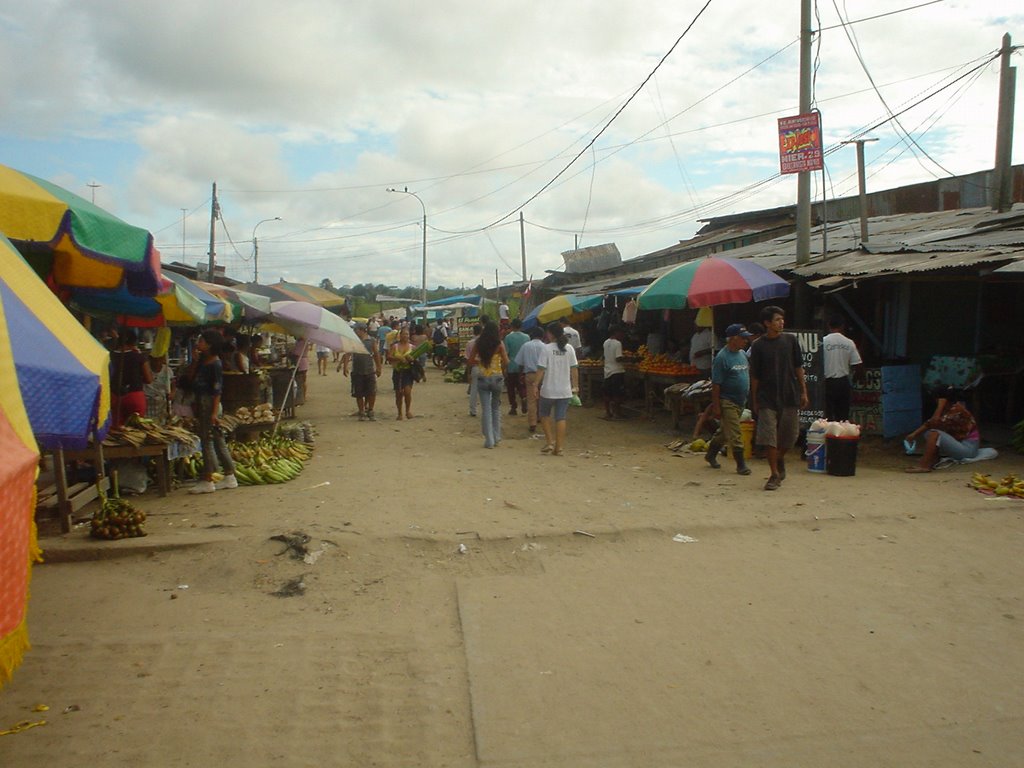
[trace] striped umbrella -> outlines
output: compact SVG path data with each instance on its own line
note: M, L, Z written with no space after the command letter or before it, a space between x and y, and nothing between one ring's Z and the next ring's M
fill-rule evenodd
M60 301L32 270L7 239L0 235L0 296L19 388L35 438L42 448L85 448L93 432L102 438L110 426L109 354L68 311Z
M735 303L756 302L786 297L789 293L789 283L774 273L749 260L720 257L710 257L684 263L655 280L638 297L639 308L645 310L695 308Z
M64 288L115 289L123 285L134 295L155 296L160 290L160 257L150 233L144 229L130 225L86 200L56 185L0 164L0 230L15 244L39 275Z

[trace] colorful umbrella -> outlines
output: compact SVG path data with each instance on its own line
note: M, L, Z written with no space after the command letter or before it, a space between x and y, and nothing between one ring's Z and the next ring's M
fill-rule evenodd
M264 317L270 313L271 298L230 286L226 286L199 281L194 281L201 287L210 293L221 298L237 307L237 314L247 320L258 319Z
M274 287L296 295L301 300L305 300L327 309L338 309L346 304L345 298L318 286L290 282L282 280Z
M7 326L8 304L0 296L0 453L4 458L0 465L0 595L5 596L0 602L0 687L8 681L29 647L26 619L31 561L38 558L33 519L35 511L35 485L39 456L19 386L12 348L12 335L17 332ZM13 251L13 247L4 240L3 248Z
M337 315L321 307L307 302L292 301L272 302L268 320L296 338L302 338L311 343L321 344L335 351L358 354L368 354L365 346L347 322Z
M720 257L710 257L684 263L655 280L638 297L639 308L645 310L694 308L726 304L764 301L789 296L789 283L774 273L749 260L735 259Z
M523 327L528 329L538 324L544 324L592 310L601 306L604 298L603 294L591 295L576 295L570 294L557 296L535 307L523 320Z
M234 314L232 308L226 301L211 294L196 282L182 275L168 271L161 276L162 290L156 297L144 297L133 295L123 286L113 290L72 290L70 303L77 309L87 314L102 316L114 316L124 325L135 327L157 327L169 325L203 325L215 323L230 322Z
M113 289L123 285L134 295L155 296L160 290L160 256L148 231L128 224L77 195L34 176L0 165L0 229L15 244L39 275L63 287Z
M88 333L33 271L9 241L0 234L0 296L19 387L35 438L42 448L85 448L94 431L102 439L110 425L109 356L107 350Z

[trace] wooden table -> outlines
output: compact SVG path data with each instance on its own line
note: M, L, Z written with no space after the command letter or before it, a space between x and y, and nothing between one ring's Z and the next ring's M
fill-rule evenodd
M649 418L653 415L654 403L658 400L663 399L664 390L668 387L680 383L692 383L709 377L709 374L696 374L674 375L649 373L644 373L645 415Z
M132 458L152 458L156 460L158 493L164 497L170 492L170 453L180 454L181 444L146 444L141 446L121 445L114 446L102 445L79 450L57 450L52 452L54 467L54 481L57 498L57 510L62 532L70 532L73 513L97 497L101 489L105 491L108 486L102 465L108 460ZM89 486L94 490L77 494L71 499L67 482L66 463L72 461L85 461L94 463L97 467L97 482Z

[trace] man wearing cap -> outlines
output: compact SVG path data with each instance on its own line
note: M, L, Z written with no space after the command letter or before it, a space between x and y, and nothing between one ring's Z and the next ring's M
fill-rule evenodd
M356 322L353 327L368 353L367 355L346 353L338 367L343 370L343 375L348 378L351 364L351 393L357 404L359 421L369 420L375 421L374 409L376 394L376 379L380 377L382 372L382 361L377 341L369 336L367 324L363 322Z
M749 390L749 362L744 349L751 335L742 324L732 324L725 330L726 344L715 357L711 369L712 391L711 409L714 416L720 420L720 425L710 442L705 459L712 468L718 469L720 465L716 459L723 445L729 446L736 464L736 472L741 475L751 475L751 470L746 466L740 428L740 418L746 402Z

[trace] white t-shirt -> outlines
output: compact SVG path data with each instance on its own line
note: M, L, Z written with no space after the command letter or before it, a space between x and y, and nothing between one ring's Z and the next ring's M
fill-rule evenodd
M702 371L710 371L713 363L713 357L710 353L697 358L697 353L704 351L709 353L712 349L712 332L710 328L702 328L694 333L691 340L689 356L690 364Z
M620 340L614 338L610 338L605 341L603 346L604 354L604 378L608 378L613 375L619 373L623 373L625 370L624 364L618 360L623 354L623 347Z
M499 319L504 320L509 320L509 308L507 304L501 303L498 308Z
M538 368L544 369L544 374L539 393L541 397L549 399L566 399L572 397L571 369L577 366L577 360L574 348L568 343L564 349L559 349L557 343L548 343L538 362Z
M823 339L824 361L824 372L826 378L840 378L849 377L851 373L851 366L861 364L862 360L854 342L839 332L833 332L826 335Z
M563 325L563 332L566 336L570 345L578 352L582 346L581 338L579 334L575 329L568 325Z

